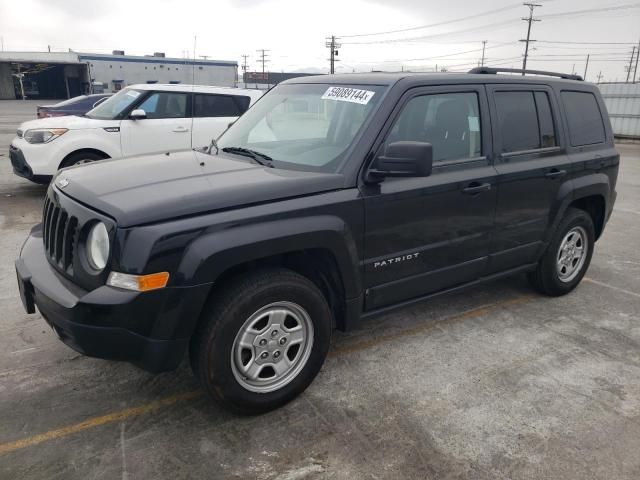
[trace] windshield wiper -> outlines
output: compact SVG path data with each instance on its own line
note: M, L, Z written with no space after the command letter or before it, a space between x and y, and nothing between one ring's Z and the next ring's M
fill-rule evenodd
M224 152L242 155L248 157L252 159L259 164L270 168L274 167L272 158L265 154L257 151L241 147L226 147L222 148L223 153Z

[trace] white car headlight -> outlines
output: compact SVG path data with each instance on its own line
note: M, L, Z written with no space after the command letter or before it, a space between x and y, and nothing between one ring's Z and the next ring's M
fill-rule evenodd
M53 128L51 129L31 129L24 132L23 136L25 140L29 143L34 144L38 144L47 143L62 135L68 131L68 129L62 128Z
M87 238L86 247L87 259L90 265L95 269L101 271L106 267L110 250L110 244L106 226L101 222L97 222L91 229Z

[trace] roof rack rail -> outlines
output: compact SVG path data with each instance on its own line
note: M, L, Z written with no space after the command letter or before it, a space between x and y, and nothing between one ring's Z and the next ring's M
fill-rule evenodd
M583 78L579 75L577 75L537 70L528 70L505 68L481 67L477 67L470 70L468 73L473 74L487 74L510 73L531 74L555 77L572 80L583 81Z

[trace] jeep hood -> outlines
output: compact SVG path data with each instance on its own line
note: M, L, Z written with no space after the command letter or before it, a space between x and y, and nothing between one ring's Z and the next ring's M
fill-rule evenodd
M66 195L115 219L120 227L125 227L150 223L185 216L323 192L343 188L344 176L337 174L304 172L265 167L231 155L223 154L213 156L193 151L182 151L169 154L158 154L101 161L64 169L53 180L56 189Z

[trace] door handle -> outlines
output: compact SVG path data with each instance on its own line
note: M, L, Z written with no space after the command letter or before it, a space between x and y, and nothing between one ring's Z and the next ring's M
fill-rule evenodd
M189 130L188 128L184 127L177 127L172 130L172 131L177 133L181 133L188 132Z
M563 170L553 169L546 173L545 172L545 177L548 178L558 178L563 176L567 174L566 170Z
M492 188L490 183L483 183L481 184L477 182L473 182L461 190L463 193L472 195L477 194L484 191L488 191Z

